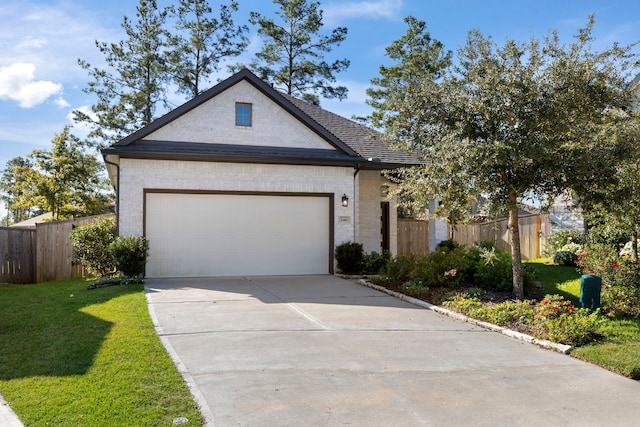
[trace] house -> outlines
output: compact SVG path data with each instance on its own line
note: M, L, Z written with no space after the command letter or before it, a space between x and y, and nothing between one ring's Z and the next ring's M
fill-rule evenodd
M143 128L102 151L110 178L117 192L118 233L147 236L150 246L146 277L167 277L310 274L334 273L335 268L333 255L335 246L347 241L362 242L365 252L387 250L395 254L397 245L397 216L393 198L388 195L390 183L382 175L383 170L418 164L418 159L409 153L391 150L377 133L362 125L280 92L264 82L247 70L243 70Z
M53 219L53 212L47 212L42 214L14 224L9 226L13 228L18 228L35 229L37 224L45 222L52 221Z

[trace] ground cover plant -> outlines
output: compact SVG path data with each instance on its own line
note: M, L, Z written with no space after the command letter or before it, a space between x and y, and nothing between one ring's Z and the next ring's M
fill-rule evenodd
M187 388L161 343L151 322L142 285L135 284L87 290L87 280L69 280L31 285L0 285L0 310L2 317L0 324L0 392L27 426L67 425L96 426L150 426L171 425L175 418L186 417L190 426L202 426L202 418Z

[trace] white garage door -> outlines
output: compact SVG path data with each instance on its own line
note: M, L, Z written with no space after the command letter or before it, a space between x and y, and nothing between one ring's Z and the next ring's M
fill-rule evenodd
M213 194L146 193L145 232L150 248L146 272L147 277L179 277L308 274L325 274L329 272L330 234L330 197L263 195Z

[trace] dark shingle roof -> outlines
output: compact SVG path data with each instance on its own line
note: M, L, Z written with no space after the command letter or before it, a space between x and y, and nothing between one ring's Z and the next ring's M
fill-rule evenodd
M419 164L420 162L416 155L402 151L392 150L379 133L363 125L291 96L281 93L264 82L248 70L242 70L200 95L108 148L102 149L103 155L118 155L126 157L166 159L181 159L211 161L266 162L304 164L358 164L359 167L380 169ZM336 150L249 146L218 144L143 140L148 135L243 80L248 82L333 146Z
M390 146L383 138L382 134L363 125L316 106L307 102L285 94L280 94L292 103L306 115L350 147L362 157L366 159L379 159L382 163L403 165L410 164L419 164L420 162L418 158L415 154L393 149Z

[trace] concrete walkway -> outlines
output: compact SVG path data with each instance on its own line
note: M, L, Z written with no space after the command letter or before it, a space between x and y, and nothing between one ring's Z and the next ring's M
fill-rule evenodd
M444 426L618 426L637 425L640 415L640 384L585 362L495 333L415 306L363 286L331 276L271 277L148 280L146 287L150 311L162 340L186 379L211 426Z
M0 427L23 427L23 425L15 413L9 406L2 396L0 394Z

